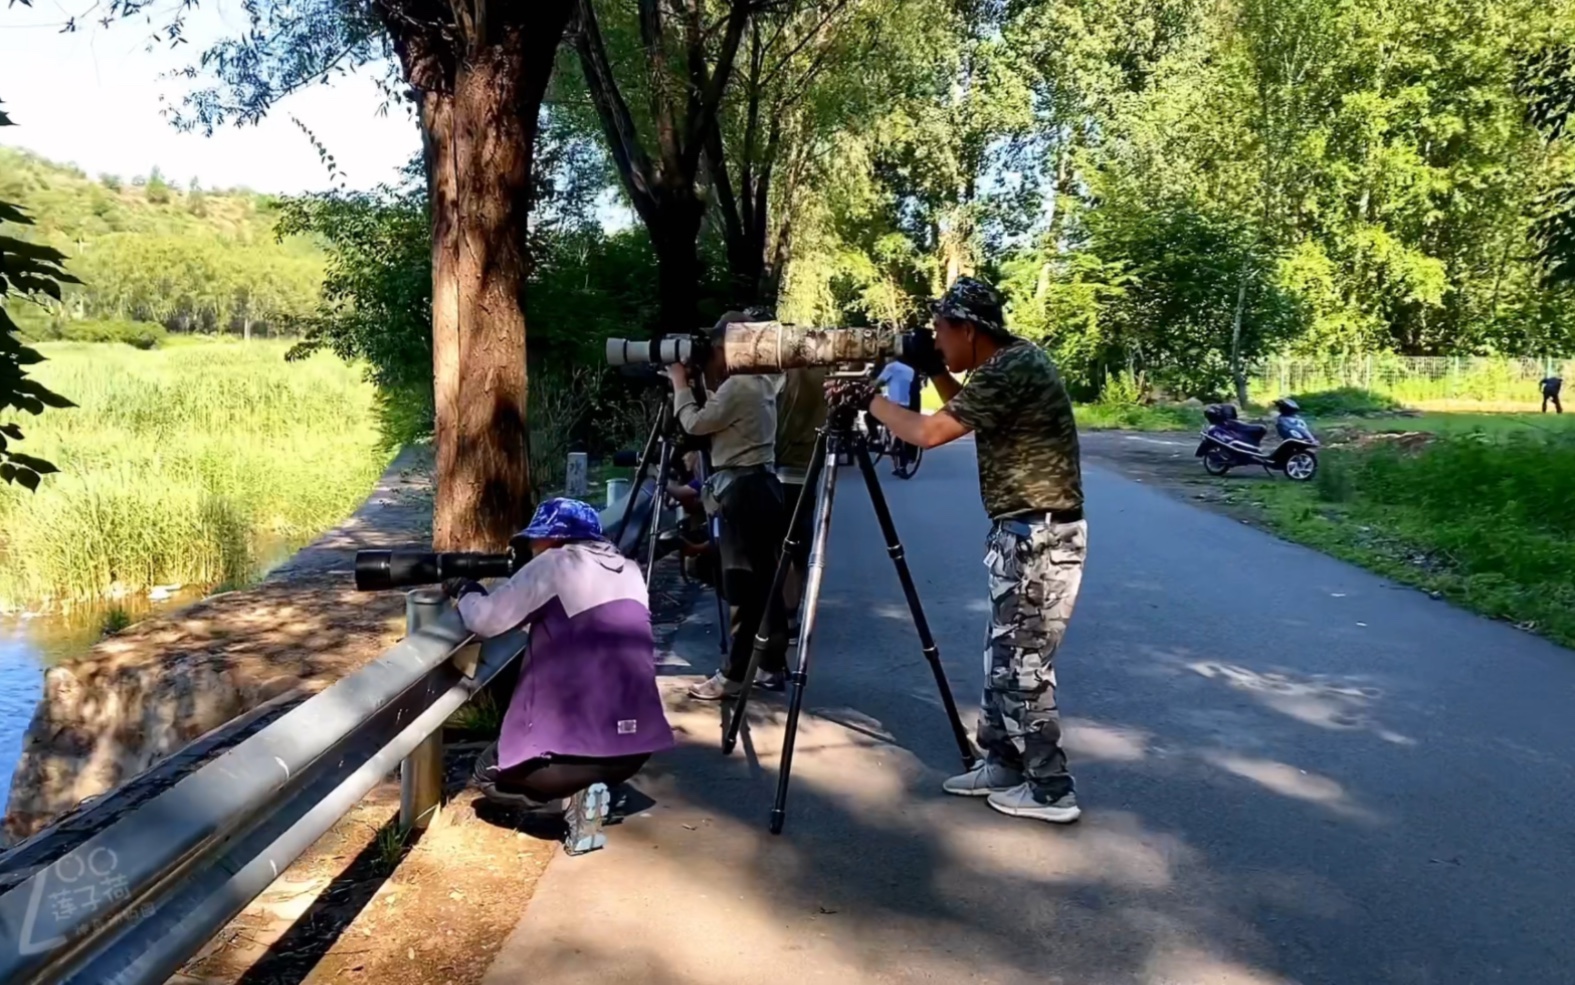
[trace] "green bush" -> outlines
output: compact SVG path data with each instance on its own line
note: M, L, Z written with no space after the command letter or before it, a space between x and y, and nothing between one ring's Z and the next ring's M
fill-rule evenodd
M1315 417L1326 416L1355 416L1388 413L1401 409L1401 404L1388 395L1355 387L1342 387L1334 389L1294 395L1296 401L1307 415Z
M1335 450L1326 455L1314 491L1317 498L1345 516L1346 524L1316 532L1318 539L1336 537L1333 547L1392 574L1432 584L1481 612L1535 626L1563 642L1575 641L1575 511L1568 508L1570 491L1575 488L1575 434L1557 431L1499 434L1467 433L1437 438L1420 448L1381 443L1361 449Z
M99 343L123 343L144 351L160 347L167 338L166 330L156 323L122 320L96 320L74 321L59 319L23 330L24 336L32 341L57 341Z

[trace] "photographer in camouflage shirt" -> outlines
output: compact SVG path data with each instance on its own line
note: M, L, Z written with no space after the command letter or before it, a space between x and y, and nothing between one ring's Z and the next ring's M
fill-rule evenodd
M1080 813L1061 740L1054 663L1078 594L1086 551L1079 445L1070 398L1053 362L1040 348L1005 331L1001 296L985 282L961 277L933 307L937 348L946 365L925 367L947 405L929 417L877 397L871 401L870 412L902 440L930 449L975 433L981 494L993 526L985 545L992 613L985 643L986 678L976 739L987 759L973 771L945 781L944 791L961 796L986 796L991 807L1006 814L1059 823L1075 822ZM964 386L946 371L973 371Z

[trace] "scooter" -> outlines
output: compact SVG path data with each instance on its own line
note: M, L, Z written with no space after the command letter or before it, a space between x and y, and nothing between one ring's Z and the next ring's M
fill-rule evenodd
M1233 468L1245 466L1261 466L1267 471L1280 471L1293 481L1310 481L1317 474L1319 442L1301 415L1301 410L1294 400L1284 397L1273 404L1277 410L1276 429L1281 441L1266 453L1261 446L1268 429L1263 425L1239 421L1236 406L1229 404L1214 404L1204 409L1208 425L1201 433L1201 440L1195 455L1203 459L1204 469L1212 476L1223 476Z

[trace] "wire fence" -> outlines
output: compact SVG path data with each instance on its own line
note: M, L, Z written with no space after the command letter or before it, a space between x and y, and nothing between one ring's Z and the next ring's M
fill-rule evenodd
M1527 359L1488 357L1411 357L1379 354L1362 356L1270 358L1257 365L1249 378L1249 393L1254 402L1267 402L1285 395L1303 395L1343 389L1360 390L1387 397L1403 405L1420 409L1538 410L1541 402L1540 381L1547 377L1575 378L1575 359L1551 357Z

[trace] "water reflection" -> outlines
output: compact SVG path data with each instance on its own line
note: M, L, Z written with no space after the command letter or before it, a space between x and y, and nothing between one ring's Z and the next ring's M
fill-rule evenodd
M157 601L145 596L130 596L93 605L76 607L67 613L24 618L0 616L0 804L8 797L11 778L21 751L23 738L42 693L43 672L49 667L84 657L106 634L106 629L120 629L163 611L173 610L206 596L208 589L198 586L167 595ZM299 544L269 538L258 551L259 563L250 582L260 581L268 572L293 555Z
M74 609L68 614L19 619L13 618L0 619L0 788L0 798L9 792L10 779L22 747L23 737L42 692L43 673L46 668L84 656L104 635L105 626L138 621L156 612L193 601L201 592L176 595L156 604L143 596Z

